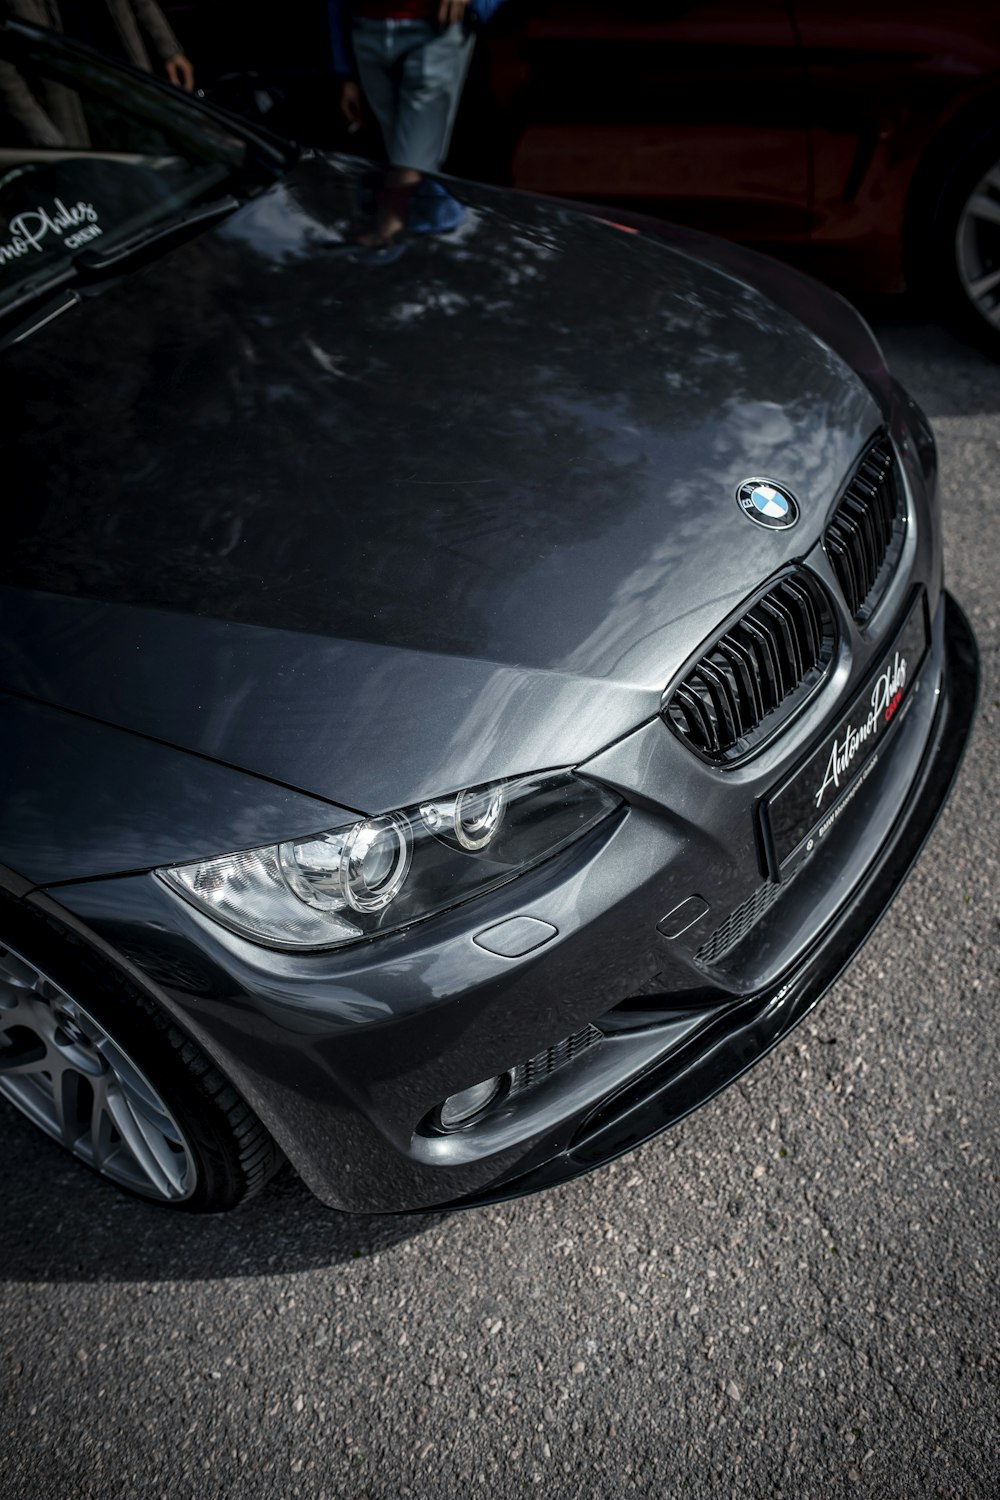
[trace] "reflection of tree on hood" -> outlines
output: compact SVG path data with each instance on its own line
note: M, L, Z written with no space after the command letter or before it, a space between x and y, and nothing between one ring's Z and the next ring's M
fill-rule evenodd
M516 220L504 195L469 188L467 222L453 239L414 242L396 264L376 269L334 256L352 219L355 167L315 158L225 223L110 291L86 315L101 322L100 362L88 335L68 337L72 315L10 351L2 402L14 432L4 472L25 503L5 541L3 574L33 586L380 642L420 641L426 648L459 652L477 619L493 623L512 578L546 578L545 631L533 620L507 620L502 629L519 660L573 649L578 620L557 606L579 553L609 545L629 591L619 615L636 634L704 534L704 495L717 493L719 469L750 454L765 473L777 447L817 476L841 470L850 415L829 408L850 394L835 357L814 340L787 338L793 321L756 292L663 247L553 205L519 199ZM31 408L35 438L16 413ZM605 628L596 614L586 634Z

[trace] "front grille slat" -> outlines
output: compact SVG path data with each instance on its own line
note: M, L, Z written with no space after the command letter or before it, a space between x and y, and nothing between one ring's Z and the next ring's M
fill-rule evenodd
M822 652L823 628L816 602L811 593L799 584L793 576L784 580L785 593L792 603L798 621L807 638L804 650L812 661L818 659Z
M720 743L739 738L741 731L741 720L735 700L730 693L729 684L724 674L717 669L711 660L706 659L699 665L698 680L707 689L714 707L717 732Z
M843 503L844 518L851 524L851 535L860 550L863 577L872 578L877 574L884 544L880 514L878 510L877 495L872 494L867 506L854 496L847 496Z
M785 690L790 691L803 675L805 668L799 646L794 622L790 618L786 604L774 593L762 602L762 609L772 618L785 672Z
M759 619L749 616L740 626L749 637L759 670L761 686L765 705L765 713L771 711L781 699L780 668L773 647L769 632Z
M764 711L756 665L752 652L743 642L728 632L720 642L718 651L729 663L735 679L738 684L744 723L756 723L762 718Z
M711 760L729 761L750 752L811 694L825 674L833 658L835 643L833 614L822 586L812 575L801 569L787 574L752 601L744 611L715 641L710 642L666 699L661 713L665 721L694 749Z
M865 563L859 530L855 521L849 514L845 513L838 518L836 535L841 563L846 575L845 591L853 614L857 608L866 591L866 580L869 575Z
M851 614L859 622L866 620L878 602L901 550L905 523L902 489L896 471L894 455L886 433L881 432L863 455L827 527L824 540L826 549Z
M713 748L718 749L718 741L713 723L700 696L686 684L682 684L671 700L670 711L671 717L676 726L685 737L697 740ZM682 724L678 715L683 717Z

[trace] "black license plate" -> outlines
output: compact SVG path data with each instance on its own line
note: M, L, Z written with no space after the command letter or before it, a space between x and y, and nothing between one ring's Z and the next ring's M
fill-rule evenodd
M837 726L806 762L771 796L765 806L765 826L770 831L770 845L779 870L783 869L810 839L817 840L826 835L841 818L865 778L875 769L880 749L907 707L927 650L929 638L925 598L921 595L915 602L903 626L880 665Z

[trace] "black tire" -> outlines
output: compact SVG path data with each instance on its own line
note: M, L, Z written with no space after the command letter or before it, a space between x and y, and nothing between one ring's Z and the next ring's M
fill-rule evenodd
M203 1052L150 996L64 925L6 899L0 902L0 960L9 963L11 954L39 972L79 1007L87 1022L92 1020L154 1089L181 1132L185 1149L183 1196L170 1198L150 1188L137 1188L95 1165L78 1148L68 1147L79 1160L120 1187L157 1204L189 1213L216 1213L232 1209L261 1189L284 1160L271 1135ZM40 997L29 991L33 1003Z
M1000 126L991 125L967 141L938 180L937 190L911 218L910 233L920 287L945 321L995 357L1000 357ZM977 294L977 286L982 288L995 271L998 280ZM996 219L985 216L995 207Z

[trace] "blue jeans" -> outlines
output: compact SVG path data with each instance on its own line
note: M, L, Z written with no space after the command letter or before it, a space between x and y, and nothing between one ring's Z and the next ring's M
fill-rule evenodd
M422 20L381 20L363 17L353 20L353 46L361 87L380 127L390 165L434 173L439 169L446 155L475 38L458 23L442 28Z

